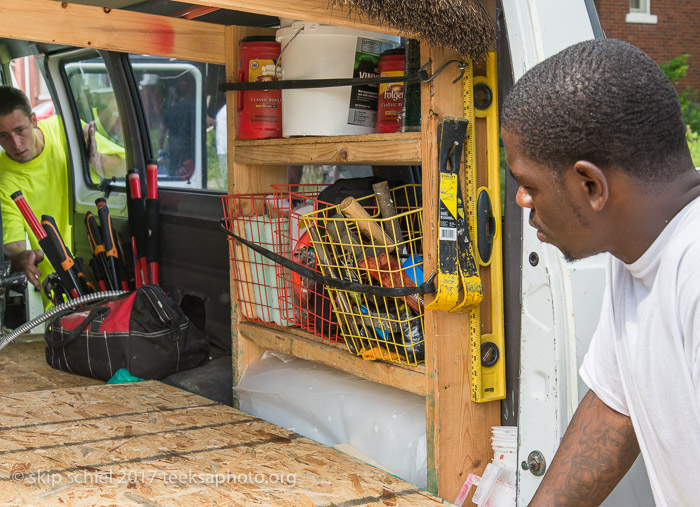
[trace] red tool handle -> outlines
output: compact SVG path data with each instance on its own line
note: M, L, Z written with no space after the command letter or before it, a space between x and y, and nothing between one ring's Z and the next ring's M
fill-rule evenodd
M149 160L146 167L147 175L147 197L145 207L145 215L147 231L145 241L148 277L148 283L153 284L159 284L160 240L159 235L159 217L160 213L159 208L157 174L158 168L155 160Z
M416 285L404 271L402 271L397 261L390 255L383 251L375 257L366 254L364 258L356 260L358 267L367 270L371 276L380 282L383 286L388 288L405 287L416 287ZM421 314L423 305L421 299L416 293L405 297L407 303L412 309Z
M130 191L130 195L131 199L138 199L142 198L142 195L140 181L140 177L138 173L134 170L129 171L128 178Z
M19 209L25 220L28 224L39 242L46 237L46 233L21 192L19 190L10 195Z
M132 169L128 173L130 195L127 204L128 208L130 233L133 239L132 244L136 258L134 269L136 289L148 282L146 251L146 226L145 205L141 188L140 176L136 170Z
M147 199L158 199L158 172L157 161L151 159L147 161L146 169L147 173Z

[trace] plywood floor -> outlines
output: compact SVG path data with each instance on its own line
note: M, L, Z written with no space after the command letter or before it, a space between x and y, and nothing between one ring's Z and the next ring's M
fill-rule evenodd
M0 350L0 393L23 392L68 387L104 384L102 381L68 373L57 370L48 365L45 358L45 342L42 335L23 335Z
M90 386L0 395L0 496L3 504L84 506L101 505L177 506L186 505L270 506L332 506L396 505L415 506L441 505L443 501L393 476L342 453L226 406L154 381L127 384Z

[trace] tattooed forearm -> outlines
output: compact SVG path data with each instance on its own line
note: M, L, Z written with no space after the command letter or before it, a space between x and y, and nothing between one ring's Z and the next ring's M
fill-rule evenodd
M561 444L534 498L530 505L565 506L597 506L604 500L632 465L639 453L639 448L630 419L606 406L593 392L589 391L578 408L565 434Z

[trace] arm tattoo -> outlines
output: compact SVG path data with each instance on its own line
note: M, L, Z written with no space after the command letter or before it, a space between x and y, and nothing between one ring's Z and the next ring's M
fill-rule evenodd
M559 449L531 505L581 506L588 505L599 505L608 495L633 463L639 453L639 448L630 419L604 405L593 392L589 391L576 412L569 426Z

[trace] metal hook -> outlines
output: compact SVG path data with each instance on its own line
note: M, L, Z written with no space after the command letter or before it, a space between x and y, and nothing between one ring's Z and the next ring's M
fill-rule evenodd
M453 84L456 83L462 79L465 73L465 69L467 68L468 64L462 61L454 59L446 62L431 75L433 76L428 76L426 68L432 64L432 59L430 59L419 69L418 73L421 81L424 82L430 82L448 66L453 63L456 63L458 67L461 71L459 76L454 80L453 79Z

